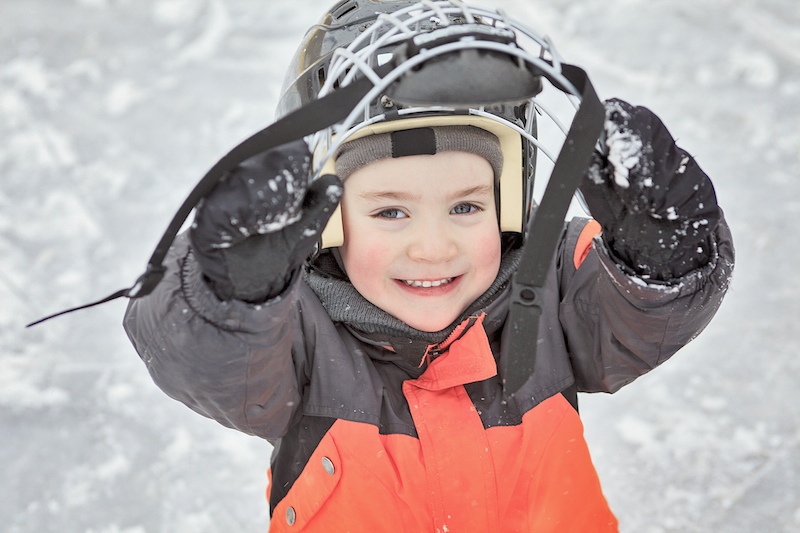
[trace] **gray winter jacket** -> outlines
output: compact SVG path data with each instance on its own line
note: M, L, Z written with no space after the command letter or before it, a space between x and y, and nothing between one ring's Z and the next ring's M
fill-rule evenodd
M175 242L166 263L168 273L155 291L145 298L132 300L124 321L125 329L157 385L171 397L223 425L270 440L276 445L272 466L271 508L292 503L291 489L332 428L343 422L375 426L380 434L419 438L419 421L404 386L423 378L430 363L396 349L400 334L387 327L368 330L330 319L323 290L315 293L299 273L284 294L260 306L236 301L221 302L205 285L185 234ZM714 256L707 266L671 283L650 283L626 273L608 253L599 237L578 243L588 221L577 219L567 223L548 278L534 375L508 405L502 402L500 375L461 384L484 428L519 425L531 410L572 385L585 392L614 392L668 359L703 330L718 309L731 279L734 255L730 234L724 219L716 231ZM508 312L508 285L502 283L479 312L466 319L463 327L470 328L479 314L493 358L498 362L504 357L502 334ZM447 352L453 334L436 353Z

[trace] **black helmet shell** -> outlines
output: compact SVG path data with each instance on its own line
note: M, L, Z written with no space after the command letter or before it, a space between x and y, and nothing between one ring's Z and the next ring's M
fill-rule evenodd
M383 13L392 13L418 2L409 0L345 0L333 6L322 18L319 22L308 30L294 56L287 71L276 112L276 119L281 117L315 99L327 77L327 67L334 50L347 46L362 32L368 28Z

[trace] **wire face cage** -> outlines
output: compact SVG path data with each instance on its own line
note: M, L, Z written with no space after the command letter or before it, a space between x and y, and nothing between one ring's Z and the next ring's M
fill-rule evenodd
M368 78L373 86L343 121L312 136L308 140L314 154L316 176L333 171L331 158L341 144L365 135L432 125L469 124L489 130L500 138L507 164L500 182L501 225L503 231L523 232L534 198L535 176L556 160L575 111L580 106L580 93L562 72L562 60L550 40L518 21L511 19L501 10L493 11L454 0L423 0L419 2L389 2L394 6L405 4L392 12L372 13L368 22L359 24L357 34L350 43L334 49L326 62L320 62L308 76L321 85L316 97L321 98L362 78ZM335 236L328 230L323 236L323 247L340 245L342 237L338 228ZM351 0L334 8L339 17L353 13L359 6ZM540 136L540 126L556 135ZM536 164L539 152L544 156L542 164Z

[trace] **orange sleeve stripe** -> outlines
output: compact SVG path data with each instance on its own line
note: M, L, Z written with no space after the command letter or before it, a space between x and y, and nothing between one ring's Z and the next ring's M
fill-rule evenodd
M271 488L272 488L272 476L271 467L267 469L267 480L266 495L267 505L269 505Z
M592 239L601 232L601 226L596 220L591 220L586 225L579 236L574 253L574 260L575 268L578 269L587 256L592 246Z

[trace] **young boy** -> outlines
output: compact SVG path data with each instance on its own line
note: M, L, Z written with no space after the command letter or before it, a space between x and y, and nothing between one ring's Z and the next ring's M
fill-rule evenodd
M722 300L732 270L733 248L710 181L651 112L614 99L606 103L605 150L596 154L580 188L596 221L575 219L566 224L546 285L534 374L510 400L504 402L501 363L506 355L504 335L509 309L509 282L520 260L520 237L501 230L499 192L510 162L502 141L478 121L405 121L342 144L333 155L336 171L308 183L313 160L305 141L290 143L243 162L199 205L192 230L172 245L165 278L152 295L131 301L124 327L157 384L169 395L224 425L268 440L275 445L268 496L272 514L270 531L508 531L565 532L616 531L617 521L606 504L584 440L579 415L562 393L568 389L613 392L667 359L705 327ZM343 242L319 253L319 231L331 223L342 224Z

